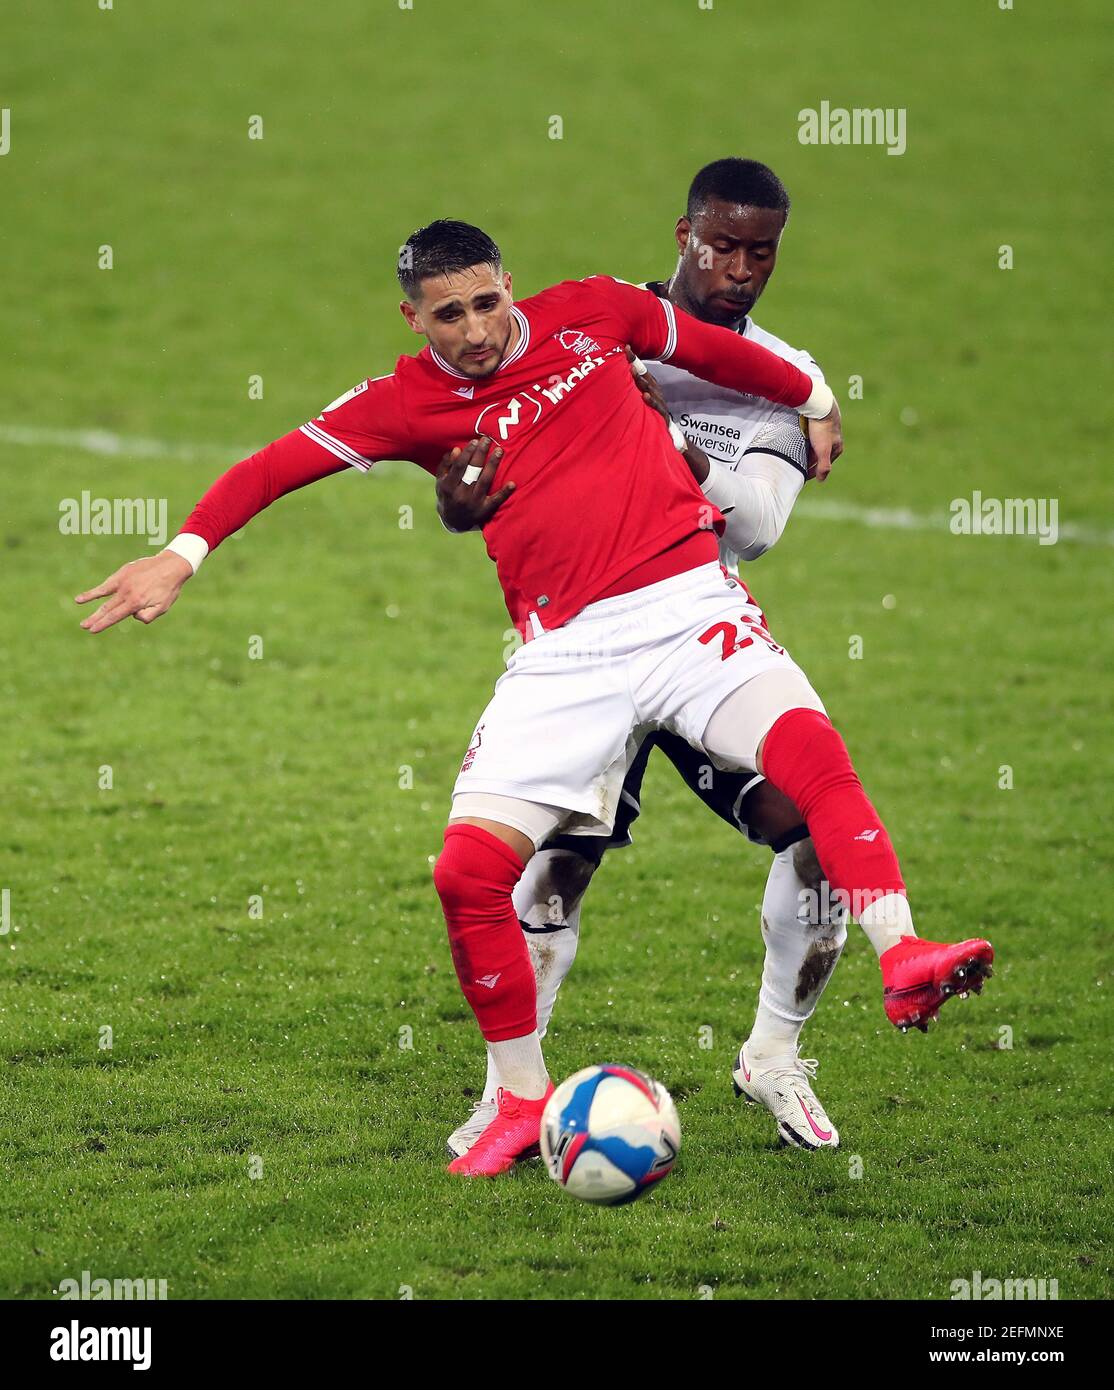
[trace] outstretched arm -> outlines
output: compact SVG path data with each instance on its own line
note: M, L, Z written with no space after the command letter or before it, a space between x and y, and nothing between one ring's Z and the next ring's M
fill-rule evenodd
M229 469L207 490L176 537L161 553L127 563L97 586L76 596L77 603L105 600L79 624L88 632L98 633L132 615L145 624L156 620L174 604L183 586L208 552L282 495L349 467L300 431L293 431Z
M105 602L80 624L87 631L100 632L131 615L148 624L163 614L176 600L184 582L194 574L207 554L280 496L352 466L366 472L377 458L406 457L410 440L393 375L364 381L329 405L320 416L270 444L228 470L204 494L179 533L162 553L126 564L96 587L76 596L79 604L102 598Z

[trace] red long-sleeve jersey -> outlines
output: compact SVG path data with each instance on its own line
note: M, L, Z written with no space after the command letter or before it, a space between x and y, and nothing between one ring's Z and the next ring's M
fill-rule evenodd
M311 421L233 467L205 494L181 530L201 536L211 549L279 496L349 466L366 471L380 458L408 459L433 474L446 451L484 433L505 449L492 488L512 478L517 489L483 529L488 552L494 561L512 620L525 637L561 625L632 572L718 519L674 446L662 417L647 408L631 378L624 350L628 343L643 358L669 362L724 386L797 408L809 398L814 382L793 364L735 333L697 321L649 291L602 275L564 282L511 306L518 338L494 374L478 380L457 372L428 345L416 355L399 357L393 374L364 381Z

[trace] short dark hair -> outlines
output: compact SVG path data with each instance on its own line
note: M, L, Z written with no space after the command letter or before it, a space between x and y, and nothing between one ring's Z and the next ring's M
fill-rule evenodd
M419 297L421 283L425 278L453 273L478 264L488 265L497 272L501 269L502 260L499 248L493 240L478 227L454 219L439 219L413 232L400 249L398 264L398 277L403 290L410 300Z
M717 199L734 204L779 210L788 217L790 206L789 194L780 180L771 169L758 161L731 157L714 161L701 169L692 181L688 195L686 214L690 220L700 213L709 199Z

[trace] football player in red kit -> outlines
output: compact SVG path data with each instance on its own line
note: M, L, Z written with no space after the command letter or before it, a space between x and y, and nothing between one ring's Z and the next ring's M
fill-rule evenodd
M452 1170L469 1176L501 1173L536 1145L549 1082L537 1031L535 977L510 896L527 860L550 835L609 832L629 759L646 727L666 727L723 767L761 772L801 809L826 878L860 924L889 934L898 950L890 983L929 1006L951 987L956 949L987 969L993 952L985 941L949 948L916 939L896 855L808 678L768 633L759 608L719 564L714 529L723 517L700 491L660 416L646 409L629 373L626 346L645 359L669 362L718 384L785 404L810 419L817 459L827 462L840 429L831 389L755 343L685 315L651 292L601 276L560 284L515 304L497 245L475 226L442 220L411 235L399 260L405 318L428 342L419 354L400 358L392 375L362 382L310 422L232 468L210 488L164 553L126 566L78 601L106 600L82 625L95 633L131 614L148 623L166 611L209 551L282 493L351 466L366 471L377 458L408 458L433 473L446 450L480 434L504 450L495 486L514 468L515 504L499 508L483 530L512 618L523 637L475 730L456 782L444 847L434 871L456 969L502 1080L497 1116Z

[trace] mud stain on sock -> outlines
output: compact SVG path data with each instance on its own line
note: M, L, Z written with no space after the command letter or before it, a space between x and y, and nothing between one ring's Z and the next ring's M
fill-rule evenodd
M831 973L834 968L840 953L840 947L832 937L818 937L809 947L800 969L795 989L795 1001L800 1004L814 994Z
M530 942L529 951L534 968L537 984L541 985L555 964L556 952L553 946L543 942Z

